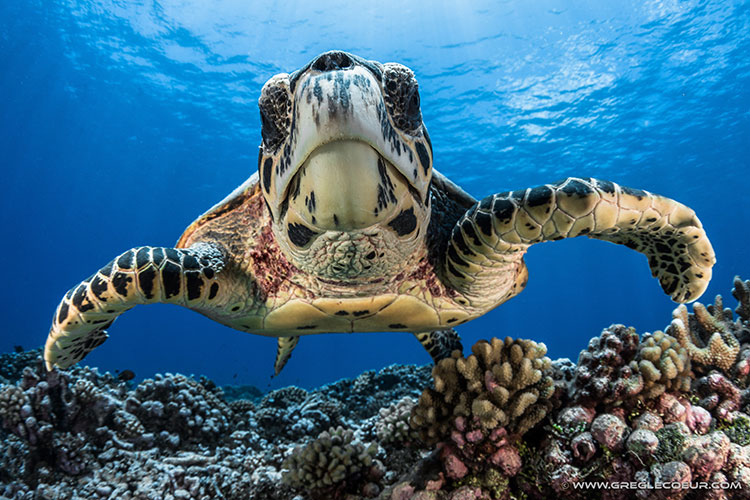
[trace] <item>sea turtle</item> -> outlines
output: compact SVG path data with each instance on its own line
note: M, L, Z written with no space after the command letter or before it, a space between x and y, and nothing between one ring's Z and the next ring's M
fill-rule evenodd
M532 244L582 235L624 245L646 255L653 275L674 301L685 302L698 298L707 287L715 259L711 245L694 211L676 201L645 191L590 178L572 178L531 188L491 195L477 201L433 168L433 149L421 114L418 84L411 70L400 64L369 61L339 50L322 54L294 73L274 75L262 88L259 104L262 125L258 169L247 181L185 229L175 248L141 246L124 252L67 293L56 310L44 353L47 367L66 367L78 361L107 338L106 330L118 315L138 304L171 303L185 306L235 329L278 338L275 373L282 369L301 335L329 332L411 331L437 361L461 344L452 327L472 320L518 294L528 282L523 256Z

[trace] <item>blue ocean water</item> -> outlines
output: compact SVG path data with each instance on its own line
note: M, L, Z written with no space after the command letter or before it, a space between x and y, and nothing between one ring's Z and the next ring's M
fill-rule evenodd
M670 196L696 209L718 254L714 278L702 302L711 302L716 293L728 294L734 274L750 275L750 2L653 0L610 2L521 1L435 2L384 1L361 4L346 1L276 2L173 0L29 0L0 2L0 156L4 185L0 202L3 273L0 351L43 344L54 309L64 292L124 250L141 244L172 246L187 225L255 172L261 125L256 104L261 86L273 74L293 71L324 50L343 49L372 60L401 62L414 70L419 81L424 119L432 137L436 167L476 197L558 180L571 175L596 177ZM137 308L123 315L110 330L110 339L83 362L109 370L132 369L141 378L160 371L205 374L219 383L252 384L264 389L293 384L309 387L393 363L427 363L430 358L409 333L304 336L281 376L270 380L276 340L237 332L181 308L160 305ZM508 335L546 342L549 357L576 357L589 339L613 322L635 326L641 332L664 328L674 306L652 279L643 256L619 246L582 238L534 246L526 257L531 279L523 294L459 330L467 348L478 339Z

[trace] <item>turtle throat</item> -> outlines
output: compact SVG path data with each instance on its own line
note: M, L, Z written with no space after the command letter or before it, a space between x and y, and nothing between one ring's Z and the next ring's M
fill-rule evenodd
M288 215L297 222L317 232L332 231L350 232L383 223L394 216L401 199L410 197L408 183L395 168L374 149L364 142L352 140L339 140L321 146L314 150L303 164L290 184L288 195Z

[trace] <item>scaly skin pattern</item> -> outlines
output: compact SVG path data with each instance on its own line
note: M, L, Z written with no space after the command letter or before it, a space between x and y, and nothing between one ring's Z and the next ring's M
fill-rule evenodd
M428 331L465 322L468 317L467 309L454 302L455 292L441 284L430 261L424 239L417 254L403 264L400 272L365 283L346 284L329 282L301 271L289 262L274 239L269 216L256 186L241 204L222 214L210 214L210 220L200 222L194 230L189 229L177 245L191 247L195 244L220 241L229 257L222 275L225 282L210 309L201 312L222 323L240 330L272 336L302 335L329 332L397 331L415 332Z
M641 190L623 187L608 181L570 178L553 184L488 196L469 209L453 229L450 242L444 259L447 281L465 296L457 300L468 306L479 307L489 304L493 307L518 294L526 284L527 272L522 257L529 245L583 235L627 246L647 256L653 276L658 278L663 290L677 302L696 300L705 290L710 280L715 255L700 221L692 210L676 201Z
M212 305L217 299L219 284L218 276L223 268L223 256L216 246L209 244L199 244L190 249L178 249L158 247L139 247L126 251L68 292L58 305L45 346L45 359L48 370L55 366L67 367L79 361L107 339L106 330L120 314L139 304L160 303L170 303L192 308Z
M529 277L522 257L532 244L582 235L624 245L644 254L666 293L679 303L698 299L709 282L715 254L694 211L675 201L644 191L626 188L607 181L574 178L534 188L493 195L476 201L432 168L433 149L422 120L416 81L409 69L394 63L381 64L336 51L321 55L297 73L276 75L264 86L259 103L263 126L257 173L223 201L188 226L175 248L137 247L122 254L66 294L55 312L44 355L48 368L71 366L106 339L106 330L118 315L138 304L173 303L187 307L235 329L279 338L275 367L277 374L288 360L301 335L332 332L400 331L413 333L436 361L461 345L453 327L480 316L520 292Z

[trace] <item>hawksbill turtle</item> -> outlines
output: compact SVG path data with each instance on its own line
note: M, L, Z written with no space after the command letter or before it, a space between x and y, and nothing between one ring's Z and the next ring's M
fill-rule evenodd
M237 330L279 338L274 372L281 370L302 335L330 332L400 331L413 333L436 361L446 356L461 343L452 328L484 314L519 293L526 286L528 274L523 257L530 245L582 235L624 245L646 255L651 271L667 294L678 303L697 299L706 289L716 257L695 211L676 201L645 191L590 178L572 178L531 188L494 194L478 201L433 168L433 148L421 114L418 84L412 71L401 64L369 61L341 51L329 51L293 73L275 75L263 86L259 100L262 129L257 173L190 225L173 248L142 246L125 251L67 293L56 310L43 355L47 366L69 367L107 339L106 330L118 315L138 304L169 303L182 305Z

